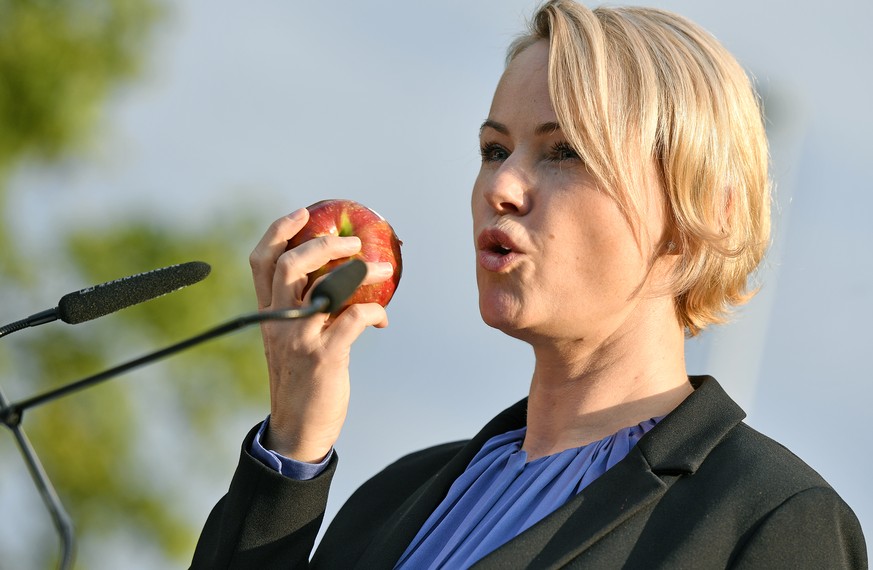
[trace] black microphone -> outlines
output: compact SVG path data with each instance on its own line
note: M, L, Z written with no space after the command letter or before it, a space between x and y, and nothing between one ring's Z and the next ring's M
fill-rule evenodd
M327 299L327 304L320 312L333 313L339 311L345 301L352 295L363 280L367 271L365 263L356 259L345 263L332 271L320 282L314 288L311 297L311 305L321 304L320 299Z
M60 300L56 308L37 313L25 319L0 327L0 337L15 331L47 323L59 319L68 324L76 324L95 319L117 311L164 295L203 280L209 275L211 268L206 262L192 261L122 278L64 295Z
M366 274L366 265L362 260L354 259L345 263L328 273L313 290L310 303L303 307L248 313L214 327L204 332L102 372L15 403L0 403L0 422L8 426L18 425L25 410L45 403L79 390L86 388L147 364L166 357L209 340L256 323L272 320L283 320L307 318L319 313L336 313L362 282Z

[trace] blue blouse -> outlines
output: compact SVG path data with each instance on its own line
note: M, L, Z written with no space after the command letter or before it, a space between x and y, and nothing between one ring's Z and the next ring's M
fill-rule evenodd
M624 457L643 435L656 425L659 417L622 430L599 441L527 462L527 452L521 449L527 427L492 437L474 458L464 473L454 482L447 496L425 523L395 567L401 569L467 568L556 510Z
M445 499L426 521L397 564L398 569L468 568L484 557L556 510L607 470L623 459L644 434L653 428L661 418L655 418L621 430L601 440L528 462L526 452L521 449L526 432L526 427L495 436L488 440L463 473L452 485ZM269 416L262 425L252 445L251 453L265 464L288 477L303 480L315 477L326 468L333 451L319 464L310 464L294 461L262 446L261 439L269 422Z

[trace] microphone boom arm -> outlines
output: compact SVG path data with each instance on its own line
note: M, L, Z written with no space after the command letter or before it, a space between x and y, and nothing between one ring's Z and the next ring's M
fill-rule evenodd
M308 317L323 311L329 306L330 300L325 297L316 297L311 304L299 309L287 309L246 314L226 322L197 335L77 381L47 391L15 403L7 404L3 401L0 407L0 422L11 428L20 425L24 410L40 405L94 385L155 361L162 359L209 340L250 325L270 320L282 320Z

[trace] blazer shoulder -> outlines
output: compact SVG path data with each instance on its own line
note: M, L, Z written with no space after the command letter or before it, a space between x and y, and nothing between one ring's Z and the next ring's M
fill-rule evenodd
M859 560L864 541L857 519L851 510L821 475L783 445L741 422L727 430L701 461L688 464L694 468L683 472L663 472L667 486L663 495L640 520L642 536L634 536L633 560L645 567L644 561L661 560L676 563L662 567L691 567L691 559L704 566L756 568L781 567L830 568L803 562L819 560L812 551L820 541L828 541L835 551L830 553L854 562Z
M402 502L421 487L432 477L438 473L465 445L467 441L456 441L430 447L405 455L387 466L365 482L354 492L348 501L353 505L359 502L376 502L384 505Z
M400 471L406 476L411 472L433 472L441 468L465 446L469 443L469 439L445 443L422 449L408 454L391 463L376 476L393 474Z
M682 476L669 494L708 505L711 514L717 512L723 521L734 520L739 528L753 528L766 516L794 497L811 490L817 490L811 496L828 496L841 500L836 492L820 474L783 445L743 423L738 423L711 451L695 472Z
M448 463L465 445L467 441L456 441L430 447L405 455L387 466L362 484L350 497L343 509L349 507L354 510L362 507L359 503L370 503L384 506L390 503L401 502L418 489Z
M868 565L865 539L858 519L845 502L831 488L815 487L794 494L768 514L759 524L748 533L734 554L731 566L737 568L788 567L803 568L866 569Z
M320 567L352 567L349 561L354 560L363 553L380 530L397 512L406 501L422 492L428 482L462 449L466 442L460 441L433 446L402 457L379 472L364 483L348 498L329 525L313 560Z
M739 423L728 435L722 443L714 451L711 458L723 461L730 461L735 472L755 479L766 488L774 485L784 488L787 497L806 489L821 487L832 489L821 475L784 445L754 429L745 423Z

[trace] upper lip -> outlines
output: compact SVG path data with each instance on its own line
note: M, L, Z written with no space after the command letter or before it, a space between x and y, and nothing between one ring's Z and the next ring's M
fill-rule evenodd
M480 251L487 251L501 253L520 252L519 248L506 232L498 228L485 228L479 235L477 241L477 246Z

